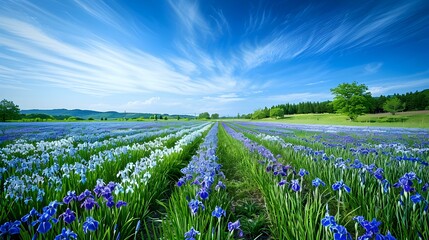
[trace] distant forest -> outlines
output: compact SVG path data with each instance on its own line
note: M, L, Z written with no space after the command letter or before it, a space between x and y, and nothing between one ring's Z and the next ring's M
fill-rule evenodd
M402 103L406 103L404 111L429 110L429 89L427 89L422 91L410 92L403 94L397 94L385 96L382 95L378 97L371 97L369 105L369 113L380 113L387 112L383 110L383 105L387 100L391 98L396 97L400 99ZM297 114L320 113L333 113L335 112L331 101L325 101L321 102L301 102L296 104L294 103L288 103L276 105L270 108L266 107L260 110L265 112L266 117L270 117L270 110L275 108L279 108L283 109L285 115ZM251 118L253 114L245 114L238 117L242 118Z

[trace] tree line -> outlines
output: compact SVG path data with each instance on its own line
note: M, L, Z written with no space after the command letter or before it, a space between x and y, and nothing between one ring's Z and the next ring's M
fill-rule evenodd
M276 118L280 118L286 115L316 113L333 113L337 112L346 114L353 120L365 113L382 113L389 112L393 114L403 111L408 111L429 110L429 89L421 91L409 92L404 94L382 95L378 97L372 97L367 86L363 84L359 85L355 82L351 84L344 83L335 88L331 89L331 91L335 97L334 101L310 102L290 103L280 104L255 110L252 114L245 114L239 117L244 118L260 119L269 117Z

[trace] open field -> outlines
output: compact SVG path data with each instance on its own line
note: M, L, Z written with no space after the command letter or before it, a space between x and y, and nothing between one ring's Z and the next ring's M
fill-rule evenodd
M368 126L391 127L421 128L429 128L429 111L412 111L410 112L403 112L392 115L389 113L374 114L370 114L359 116L356 122L351 122L346 116L339 114L306 114L288 115L283 119L264 119L261 121L267 121L291 123L306 124L315 124L334 125L357 126Z
M162 121L154 122L1 123L0 154L0 234L1 238L38 239L65 239L75 236L81 239L352 239L429 239L428 199L429 195L429 131L421 129L307 125L247 121L243 122Z

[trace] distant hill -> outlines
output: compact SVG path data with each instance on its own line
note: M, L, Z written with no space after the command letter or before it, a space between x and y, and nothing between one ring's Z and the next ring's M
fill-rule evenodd
M65 109L51 109L47 110L35 109L31 109L29 110L21 110L21 114L45 114L53 116L71 116L86 119L91 118L95 119L106 118L110 119L129 118L127 119L135 118L139 118L143 117L148 119L156 113L121 113L114 111L101 112L97 111L76 109L71 110ZM167 114L161 114L157 113L157 115L176 117L179 116L176 114L171 115ZM194 116L188 115L178 115L182 118L194 118Z

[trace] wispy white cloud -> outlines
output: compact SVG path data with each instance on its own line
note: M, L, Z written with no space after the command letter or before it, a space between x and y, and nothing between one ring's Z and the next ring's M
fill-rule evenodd
M321 84L327 82L325 81L319 81L315 82L311 82L304 85L308 86L311 86Z
M380 70L383 65L383 63L369 63L371 64L366 64L364 68L364 72L368 74L372 74L376 73Z
M424 78L422 79L416 79L405 81L398 82L396 81L387 81L383 84L375 85L369 85L368 87L373 96L377 96L379 95L392 93L392 91L399 90L405 90L414 88L419 87L429 88L429 78Z
M311 57L317 55L336 52L355 51L367 47L397 43L422 33L429 22L429 16L424 16L415 22L413 18L420 9L419 1L405 3L386 5L379 4L375 7L369 8L369 3L365 3L360 7L345 13L341 12L330 12L326 15L318 15L314 13L321 10L317 8L308 7L299 11L293 16L288 15L284 23L280 25L283 29L275 28L273 32L263 38L243 43L240 49L239 55L247 68L254 68L266 63L272 63L304 57ZM249 26L253 29L260 27L269 19L269 14L261 13L257 21L251 16ZM406 28L401 27L404 22L408 23ZM308 21L300 21L304 16Z
M181 68L178 72L175 67L164 60L143 51L128 49L96 39L88 39L84 36L78 40L82 43L78 46L61 41L39 28L23 21L5 17L0 17L0 44L6 48L8 52L12 54L21 66L18 70L16 67L14 72L10 72L8 77L12 79L17 77L45 82L59 86L69 88L79 92L97 95L130 92L149 92L154 91L165 92L183 95L193 94L228 92L230 87L238 87L233 79L215 76L209 79L203 79L199 77L192 78L186 74L196 70L196 66L189 61L183 60L174 61Z

